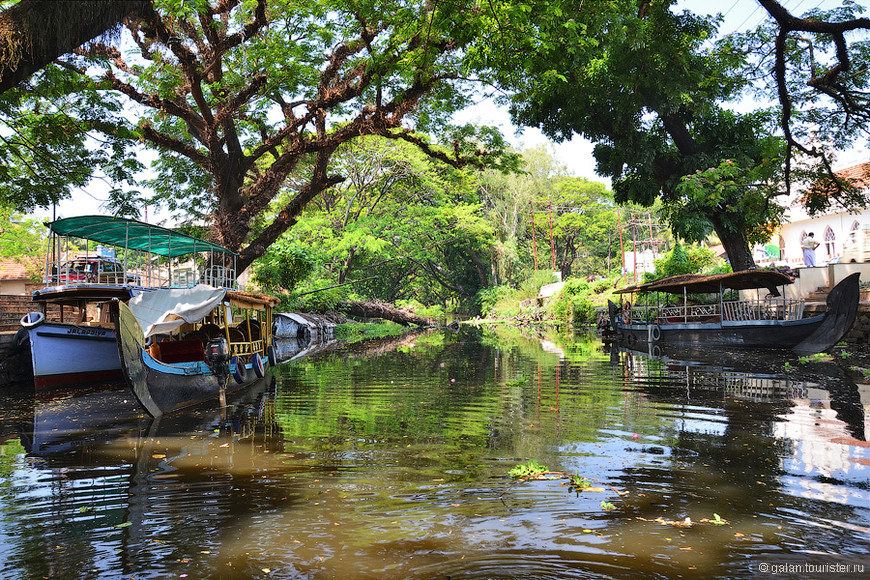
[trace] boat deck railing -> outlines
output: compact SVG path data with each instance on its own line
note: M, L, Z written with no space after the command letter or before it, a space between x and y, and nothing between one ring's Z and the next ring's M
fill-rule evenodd
M804 299L779 299L726 301L722 303L666 306L662 307L648 306L634 306L631 311L631 323L642 323L671 324L730 321L796 320L803 318Z
M202 283L218 288L234 288L236 280L236 273L234 268L227 267L220 265L212 265L205 270L202 276Z
M89 256L65 257L57 261L47 260L43 282L47 287L69 285L110 285L117 286L128 285L149 288L188 288L200 283L219 288L236 288L236 272L234 268L220 265L212 265L200 273L197 268L188 266L171 269L164 266L152 266L146 263L126 264L120 261L93 255Z
M229 344L230 354L232 355L239 356L246 359L254 353L260 354L265 353L264 341L261 338L256 340L235 342L230 340Z

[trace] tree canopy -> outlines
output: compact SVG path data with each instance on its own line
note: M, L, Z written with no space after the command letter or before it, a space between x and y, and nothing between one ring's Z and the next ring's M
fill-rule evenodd
M580 134L597 144L594 151L599 174L612 177L617 202L632 201L646 205L661 197L675 234L690 241L699 240L714 230L725 247L735 270L754 266L748 244L776 226L781 213L775 200L786 192L782 184L788 179L790 140L777 135L778 116L775 111L738 112L731 104L743 96L754 78L745 72L757 63L757 54L736 50L733 39L713 44L720 18L677 11L674 1L654 2L631 0L543 0L535 2L502 3L475 52L479 65L492 73L492 83L511 91L504 97L515 123L537 127L556 141ZM729 186L710 189L711 181L692 176L722 174L727 166ZM858 70L855 83L862 84L863 70ZM773 9L775 2L764 2L766 8ZM786 93L796 89L786 84Z
M736 55L704 51L703 44L715 34L717 19L670 11L672 2L642 3L626 0L614 2L582 2L556 0L537 3L527 14L521 7L504 7L510 12L509 25L494 29L498 37L510 39L502 43L506 50L481 51L481 60L492 67L496 82L514 89L509 98L511 114L518 123L540 127L545 134L557 140L580 134L596 143L594 153L600 174L611 176L617 201L650 205L661 195L666 205L682 204L682 211L671 212L672 226L681 238L702 239L714 229L724 244L736 269L753 265L748 247L747 233L770 222L771 215L764 211L748 214L731 211L736 197L707 198L695 195L693 205L684 203L682 178L731 158L742 167L752 168L762 180L732 193L739 197L756 194L763 200L753 205L763 210L769 197L777 193L768 186L776 176L777 165L764 161L776 157L777 142L767 136L763 117L736 114L720 104L739 92L744 82L732 73L743 61Z
M751 56L741 74L753 82L759 96L779 103L781 132L786 141L785 186L789 191L793 181L815 182L804 198L810 212L819 211L834 203L850 206L866 204L861 189L837 176L831 167L837 151L848 148L856 141L870 135L870 69L866 65L870 57L870 19L860 16L865 8L852 0L844 0L841 7L829 10L811 9L801 17L793 15L780 3L774 0L757 0L772 18L754 30L725 38L720 44L721 50L736 50ZM810 172L804 168L809 162Z
M100 164L113 180L133 179L138 168L124 163L123 148L140 143L159 152L149 184L157 195L147 203L160 203L183 215L212 222L214 240L241 253L241 267L247 266L297 220L308 201L345 179L330 162L339 145L366 135L407 142L450 166L511 164L500 134L492 130L450 125L451 113L466 103L464 51L482 21L472 1L446 6L400 2L259 0L247 2L236 0L205 1L153 0L153 10L127 22L128 32L113 42L95 42L35 76L26 86L8 92L7 126L18 150L17 187L3 190L5 199L24 204L13 196L30 186L30 200L42 205L68 193L60 184L41 197L34 195L42 179L38 164L27 160L47 153L42 143L27 132L53 118L58 150L51 155L81 160L71 166L80 172L65 178L79 186L87 169ZM141 202L134 188L113 190L114 208L132 213ZM84 141L96 135L113 145L93 161ZM286 183L295 189L280 209L268 208ZM272 220L253 237L252 228L267 212ZM15 125L24 110L31 121L25 128ZM69 106L86 101L87 107Z
M425 2L353 0L155 0L41 2L40 0L0 1L0 92L0 120L0 200L21 210L49 205L97 177L112 183L112 207L117 213L136 214L144 204L162 204L187 221L211 225L213 240L241 252L241 266L247 266L298 221L307 204L346 179L347 166L332 162L339 147L367 135L408 143L449 166L515 167L499 133L488 128L452 126L451 114L469 102L469 91L482 79L504 93L515 123L538 127L556 141L579 133L594 141L599 174L612 177L616 201L648 205L660 197L675 234L691 242L716 231L736 269L753 266L749 244L774 229L782 213L776 202L795 177L813 183L825 172L831 185L810 188L809 209L820 209L835 199L850 205L863 202L859 189L833 176L826 147L842 147L865 131L870 114L867 30L870 25L856 2L845 0L841 9L795 17L776 0L758 0L772 20L750 34L732 35L713 44L720 18L677 11L676 0L561 0ZM777 98L779 109L739 112L732 106L749 88ZM142 200L140 148L157 152L146 184L156 196ZM500 241L506 266L514 252L509 235ZM819 159L815 166L795 163L796 155Z

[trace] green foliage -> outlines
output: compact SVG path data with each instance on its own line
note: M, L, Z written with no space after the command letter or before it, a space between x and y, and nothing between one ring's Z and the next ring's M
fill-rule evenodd
M612 511L616 509L616 507L612 503L605 501L602 500L600 504L602 510L607 511Z
M703 227L704 220L697 217L706 213L721 212L732 228L740 228L750 245L768 243L781 222L784 208L776 204L771 204L769 200L779 194L779 167L774 165L775 150L780 144L776 143L770 143L769 157L764 155L759 163L742 156L742 160L724 159L715 167L699 170L683 177L677 189L682 195L679 201L666 205L665 217L675 224L675 234L689 241L702 241L707 237L710 227Z
M510 298L515 291L507 286L496 286L482 289L477 293L477 302L481 315L485 317L492 317L497 316L498 312L503 311L503 303L512 302L516 302Z
M462 184L461 167L515 169L519 159L495 127L453 126L453 114L472 100L465 49L486 21L474 2L431 3L281 0L235 2L155 0L147 19L132 19L118 33L67 55L32 78L32 84L5 96L0 105L0 199L20 208L48 205L99 174L114 185L108 209L127 214L137 213L144 201L130 186L141 167L131 150L151 149L149 204L168 208L179 222L207 222L216 240L240 253L240 265L247 267L300 218L308 203L332 196L336 204L326 209L340 230L325 249L332 259L344 251L349 271L389 263L363 292L384 293L426 276L416 290L435 289L421 301L469 299L486 280L477 270L489 263L477 199L463 199L471 189ZM277 286L285 276L269 266L263 280ZM421 241L408 247L393 242L417 237ZM356 158L356 143L373 150ZM334 279L348 276L344 272L328 272ZM382 156L377 149L397 151Z
M26 262L33 261L25 258L29 258L41 262L44 255L47 229L37 220L24 217L7 206L0 204L0 258L15 258Z
M305 249L305 259L316 266L298 277L297 292L303 293L341 284L341 295L395 303L412 300L422 307L462 307L473 311L473 297L486 283L492 243L492 225L485 220L477 199L473 175L466 171L445 168L408 144L388 139L369 138L364 141L345 145L333 157L337 170L348 176L346 181L321 194L307 207L300 222L267 252L267 264L285 262L281 254L272 249L287 246ZM283 203L283 198L274 205L277 211ZM322 301L325 297L317 296L313 300Z
M746 233L773 222L778 210L773 201L784 151L782 141L771 137L777 117L768 110L739 115L726 102L741 98L747 81L742 69L749 61L746 51L712 49L709 40L716 35L721 16L709 17L676 10L673 2L639 4L625 0L595 3L592 9L573 0L538 1L528 12L508 2L497 3L500 25L482 33L474 55L500 86L507 88L511 114L515 124L540 128L544 134L558 141L579 133L594 143L598 174L611 177L616 201L649 206L661 199L674 232L683 239L699 241L715 230L739 267L752 265ZM737 160L743 172L721 188L711 181L680 188L682 178L717 167L727 159Z
M579 491L590 487L592 482L586 478L576 474L569 475L569 487L575 490Z
M123 111L117 99L98 90L97 83L71 75L71 71L50 66L34 75L19 87L0 94L0 204L26 213L38 207L46 208L63 199L69 198L75 188L86 187L94 177L102 177L116 184L125 184L132 195L139 194L130 187L136 184L135 175L144 168L136 156L130 152L135 148L134 135L123 116ZM96 140L92 137L98 133L103 135Z
M550 300L547 306L548 310L555 319L572 324L579 325L594 322L594 306L590 297L592 290L589 283L575 278L567 280L559 293Z
M695 246L687 248L678 243L663 257L655 261L655 273L645 273L645 282L660 278L689 274L707 272L718 263L713 251L707 247Z
M510 477L516 479L534 479L539 478L549 471L548 467L539 465L536 460L532 459L528 463L515 466L509 473Z
M514 289L503 286L485 289L478 293L477 300L481 307L481 314L488 318L510 318L519 316L525 312L532 314L536 308L531 306L524 309L519 305L523 301L533 299L537 297L542 286L555 282L552 270L539 270L531 273L529 277L521 282L519 289Z
M272 245L268 252L253 265L253 282L268 292L278 293L289 290L293 290L299 283L313 272L315 268L315 261L311 251L308 248L282 241Z
M531 273L532 274L520 283L517 296L519 300L533 298L537 296L542 286L555 283L556 279L552 271L548 270L538 270Z
M420 316L433 319L440 319L445 317L445 310L443 306L439 305L424 305L418 301L413 299L407 300L398 300L394 303L396 307L409 310Z

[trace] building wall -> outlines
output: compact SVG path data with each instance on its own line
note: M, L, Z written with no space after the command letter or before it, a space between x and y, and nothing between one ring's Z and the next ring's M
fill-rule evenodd
M843 249L843 243L848 237L854 223L861 225L870 224L870 212L866 211L855 214L844 212L839 212L811 218L807 217L784 224L781 229L780 234L784 243L784 254L783 259L792 267L803 265L803 257L800 245L804 233L813 232L815 238L820 244L816 251L816 265L825 265L830 259L841 256ZM834 239L829 250L825 237L828 227L833 234Z
M822 215L810 216L800 201L804 194L799 189L795 193L795 197L787 211L780 232L780 239L773 239L772 243L779 243L783 251L783 259L789 266L796 267L803 266L802 252L800 245L804 235L813 232L815 238L820 244L816 251L816 264L824 266L829 260L842 256L844 243L855 226L870 225L870 209L864 209L858 212L839 211L833 210ZM853 160L850 165L837 169L836 173L840 178L845 179L859 187L865 188L864 195L870 197L870 162L866 161L867 152L863 150L864 162L857 163ZM825 240L828 231L833 239Z
M27 280L19 279L0 279L0 294L24 295L28 293L26 288Z

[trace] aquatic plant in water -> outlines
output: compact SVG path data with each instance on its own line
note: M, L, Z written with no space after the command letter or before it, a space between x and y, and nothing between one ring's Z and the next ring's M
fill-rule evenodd
M575 474L569 476L569 487L577 491L591 487L591 481L584 477Z
M526 464L521 464L516 466L510 470L509 475L515 479L540 479L549 471L547 467L539 465L535 460L531 460Z

